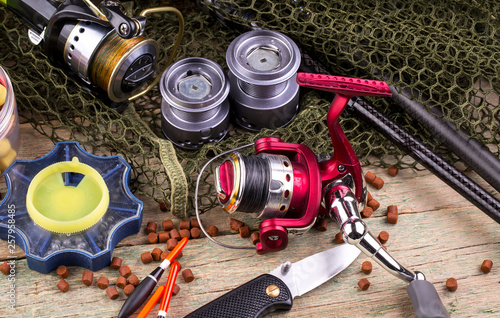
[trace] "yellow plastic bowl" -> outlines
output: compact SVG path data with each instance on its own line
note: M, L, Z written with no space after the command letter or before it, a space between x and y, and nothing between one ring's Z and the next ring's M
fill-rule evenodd
M71 161L58 162L43 169L33 179L29 185L26 197L26 202L28 213L35 223L49 231L59 233L73 233L82 231L90 227L99 221L107 211L109 204L109 191L103 178L95 169L88 165L79 162L78 158L74 157ZM65 185L63 179L63 173L82 173L83 178L77 186Z

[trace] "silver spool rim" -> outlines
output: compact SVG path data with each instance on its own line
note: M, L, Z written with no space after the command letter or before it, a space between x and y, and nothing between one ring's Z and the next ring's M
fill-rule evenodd
M254 30L242 34L232 41L226 53L226 62L231 72L239 79L245 82L255 85L275 85L286 81L296 74L301 62L299 48L290 38L285 35L275 31L265 30ZM263 71L254 68L248 65L246 58L253 50L260 47L271 47L279 50L285 60L276 69Z

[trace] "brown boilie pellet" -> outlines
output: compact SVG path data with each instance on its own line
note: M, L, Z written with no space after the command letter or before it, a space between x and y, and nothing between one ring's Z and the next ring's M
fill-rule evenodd
M367 193L367 202L368 202L373 199L373 198L370 192L368 190Z
M180 289L180 287L176 284L175 284L172 292L173 296L175 296L179 293Z
M188 239L191 238L190 230L186 229L183 229L179 231L181 238L187 237Z
M200 223L199 225L198 219L194 218L190 220L191 224L191 228L200 228Z
M0 267L0 271L5 275L9 275L10 270L11 268L8 262L6 261L4 261Z
M107 288L106 293L107 294L109 298L113 300L118 298L119 297L119 293L118 292L114 286L110 286L112 287Z
M159 261L160 259L160 255L164 252L159 248L154 248L152 252L151 253L152 257L154 261Z
M245 238L249 237L250 235L250 230L248 226L243 226L239 228L240 236L240 237Z
M134 285L130 284L129 284L124 287L124 293L127 297L134 291L135 287Z
M361 211L361 215L365 218L371 217L373 214L373 209L371 207L367 206Z
M162 223L162 227L164 231L170 231L174 228L173 221L171 220L164 220Z
M396 213L388 213L387 216L387 222L393 224L397 224L398 218L398 214Z
M253 245L255 245L260 242L260 236L259 232L253 232L250 236L251 240Z
M382 180L380 177L376 177L373 181L372 184L375 188L379 190L383 188L384 184L383 178Z
M398 209L396 205L389 205L387 208L387 212L390 213L398 213Z
M368 200L367 206L371 208L372 208L373 211L375 211L380 207L380 203L377 200L373 199L369 201Z
M376 175L369 171L365 174L365 180L368 184L372 184L376 177Z
M458 287L458 283L456 279L452 277L453 278L449 278L446 282L446 286L448 290L452 292L456 291Z
M56 285L59 290L64 293L68 291L70 287L68 282L63 279L61 279Z
M341 232L338 232L335 236L335 241L337 244L341 244L344 243L343 236Z
M151 253L149 252L145 252L141 254L140 257L143 264L147 264L153 261L153 257Z
M200 228L194 227L192 227L190 231L190 234L193 239L197 239L201 236L201 232Z
M189 230L190 230L191 226L191 221L189 220L181 220L179 226L179 230L184 230L182 229Z
M64 279L68 277L69 277L69 271L66 266L62 265L60 265L57 269L56 271L59 277Z
M157 234L152 232L147 235L147 240L150 244L154 244L158 243L158 236Z
M178 242L175 238L172 238L167 241L167 250L172 251L174 249Z
M159 207L161 211L167 211L168 209L166 203L163 201L159 201L158 204L159 202Z
M485 273L485 274L490 272L492 268L493 264L494 263L490 260L486 259L487 260L484 260L480 268L481 272Z
M170 239L170 236L168 232L160 232L158 235L158 241L159 243L163 243L167 242L168 239Z
M154 222L149 222L147 223L146 232L147 234L154 233L158 232L157 231L157 224Z
M361 290L364 291L368 289L370 285L370 283L367 278L362 278L362 279L358 281L358 285Z
M369 261L365 261L362 263L361 270L363 273L368 275L369 274L372 272L372 263Z
M135 275L131 275L128 280L128 283L134 286L135 286L139 285L140 281L138 277Z
M318 231L322 231L323 232L327 230L328 224L328 220L325 218L321 218L317 223L316 228Z
M110 267L114 269L119 269L121 267L122 263L122 259L118 257L113 257L111 262Z
M130 270L129 266L125 265L119 268L119 273L120 275L125 277L125 278L129 277L132 273L131 268Z
M399 170L396 166L390 166L387 171L388 175L392 176L393 177L397 175Z
M380 243L384 244L388 241L389 237L389 233L385 231L381 231L378 236L378 238L380 242Z
M122 289L127 285L127 279L125 277L121 276L119 276L116 283L116 286Z
M98 279L96 286L101 289L106 289L109 285L109 281L106 277L102 276Z
M176 239L178 242L181 238L179 231L176 229L172 229L170 232L170 238L172 239Z
M182 271L182 275L184 279L185 282L188 283L192 282L194 279L195 278L191 270L189 269L184 269L186 270Z
M180 251L177 256L176 259L179 259L183 257L183 253L184 252Z
M209 226L206 231L209 235L213 237L217 236L218 232L218 228L217 227L213 225L209 225Z
M230 218L229 221L230 228L235 231L239 231L239 228L244 226L245 225L244 222L241 221L233 218Z
M169 253L170 252L163 252L160 256L160 261L164 261L167 257Z
M82 281L84 285L88 286L92 285L93 281L93 272L89 270L85 270L82 275Z

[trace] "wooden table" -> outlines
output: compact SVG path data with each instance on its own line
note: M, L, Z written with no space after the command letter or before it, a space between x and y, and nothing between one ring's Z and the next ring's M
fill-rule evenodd
M386 245L390 253L408 269L422 271L437 290L451 317L500 317L500 226L426 170L420 171L403 170L394 178L388 176L384 168L364 167L365 172L369 170L386 180L383 190L369 189L382 206L366 222L374 236L383 230L390 232L390 238ZM230 250L214 245L205 238L190 240L180 261L183 267L192 269L196 279L188 284L179 276L180 293L172 299L168 313L168 317L182 317L200 306L261 274L269 272L287 259L293 262L336 245L333 240L339 228L331 221L326 233L313 229L302 237L292 239L287 249L277 253L258 255L253 251ZM412 306L405 290L406 284L374 263L374 270L369 276L360 272L360 265L369 258L361 254L352 265L330 281L301 297L295 299L292 311L268 316L271 317L414 317ZM98 276L106 276L112 285L116 283L118 272L108 267L94 273L94 284L88 288L81 283L83 267L69 267L71 274L68 279L70 290L63 294L55 287L59 279L56 273L41 274L28 268L22 250L17 246L17 261L15 278L16 310L9 310L6 295L10 292L8 277L0 274L0 317L116 317L125 298L121 289L118 300L110 300L104 291L94 286ZM141 280L157 266L153 263L143 265L140 260L140 254L158 247L165 249L165 244L147 244L146 233L142 231L121 241L112 255L120 257ZM38 134L29 125L22 125L22 150L19 158L30 159L48 152L53 146L51 142ZM215 224L219 229L221 242L240 245L251 245L249 239L243 239L229 229L227 214L220 209L215 209L202 216L205 224ZM149 221L156 221L160 227L162 220L174 218L170 213L161 212L154 201L145 197L139 197L144 203L143 229ZM396 204L400 212L398 224L388 224L384 215L387 205ZM489 274L480 273L479 267L484 259L491 259L495 265ZM446 291L445 282L450 276L458 279L458 290L453 292ZM247 215L238 213L233 216L248 223L254 231L258 223ZM366 276L371 282L370 289L361 292L356 283ZM7 243L0 240L0 261L6 259ZM470 173L469 175L491 192L490 187ZM149 317L157 317L155 311Z

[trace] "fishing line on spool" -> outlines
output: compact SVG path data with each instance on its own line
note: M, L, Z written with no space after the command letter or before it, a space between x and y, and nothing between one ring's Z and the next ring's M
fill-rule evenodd
M205 228L204 228L200 217L198 205L198 198L199 186L201 177L207 166L208 166L215 160L221 157L237 150L243 149L255 145L251 143L224 152L216 156L208 161L201 169L197 179L196 184L194 198L195 211L196 217L200 226L201 231L205 234L206 237L214 243L220 246L232 249L250 249L254 250L256 247L244 246L234 246L223 243L216 240L206 232Z
M241 180L244 185L241 190L242 194L241 202L238 210L242 212L253 213L258 212L263 210L267 202L269 191L270 173L268 160L257 156L242 156L242 160L244 161L245 173L245 180Z

